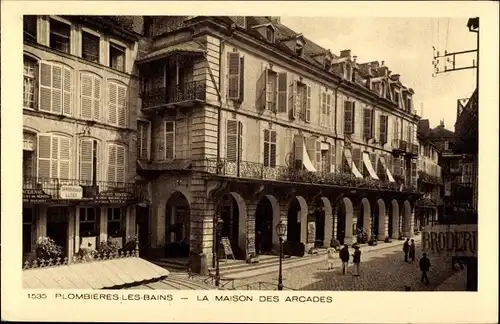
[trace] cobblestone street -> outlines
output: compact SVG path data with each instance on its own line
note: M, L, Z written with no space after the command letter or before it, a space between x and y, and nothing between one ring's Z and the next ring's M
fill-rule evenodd
M352 264L349 265L348 275L342 276L340 272L340 260L336 260L333 270L328 271L326 267L326 257L317 263L307 265L284 271L283 275L285 289L308 290L346 290L357 291L361 290L372 291L405 291L405 285L416 291L428 291L433 290L453 274L450 257L430 257L431 263L431 270L428 274L430 284L426 286L420 282L421 273L418 267L418 259L421 255L420 243L416 245L416 251L417 259L414 264L405 263L401 245L377 251L363 253L360 269L360 277L351 276ZM257 282L277 283L278 273L273 273L240 280L234 283L236 289L245 289L243 286ZM350 249L351 255L354 249Z

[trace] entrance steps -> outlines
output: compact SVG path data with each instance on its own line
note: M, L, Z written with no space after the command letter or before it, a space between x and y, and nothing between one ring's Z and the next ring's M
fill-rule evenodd
M147 260L170 271L175 272L183 272L187 271L188 267L188 263L189 259L187 258L163 258L161 259Z

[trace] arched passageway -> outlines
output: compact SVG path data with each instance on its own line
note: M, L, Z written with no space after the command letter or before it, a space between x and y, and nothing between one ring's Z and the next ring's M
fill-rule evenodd
M190 246L190 207L187 199L181 192L175 191L169 198L166 205L165 214L165 233L166 249L165 253L167 257L185 257L189 256Z
M367 198L362 198L358 211L356 227L357 242L362 243L366 243L370 237L372 233L371 214L371 209L370 204Z
M307 203L303 197L299 196L293 199L289 206L287 216L287 234L286 241L292 243L306 243L307 235L308 209Z
M400 220L399 213L399 206L398 202L394 199L392 199L390 204L391 204L389 209L388 230L388 236L393 239L398 239L399 235L399 218Z
M406 199L403 204L402 226L403 236L408 237L412 236L412 208L410 202Z
M333 236L334 223L334 219L332 211L332 207L330 202L328 198L324 197L321 197L314 202L316 207L314 213L314 218L316 223L315 234L315 247L328 247L330 243Z
M273 244L276 244L276 234L274 229L276 224L279 222L279 205L275 197L266 194L259 202L256 209L255 224L255 241L257 254L272 254Z
M231 245L235 258L240 259L246 259L247 209L244 199L237 193L232 192L222 197L220 208L220 216L224 222L221 234L221 237L227 237Z
M376 232L373 234L376 236L377 240L384 240L388 235L388 216L387 216L385 203L382 199L378 199L377 202L377 209L378 213L375 217L375 223L373 227Z
M335 206L336 220L336 238L340 244L348 244L355 234L353 227L354 208L350 199L345 197L339 200L338 200Z

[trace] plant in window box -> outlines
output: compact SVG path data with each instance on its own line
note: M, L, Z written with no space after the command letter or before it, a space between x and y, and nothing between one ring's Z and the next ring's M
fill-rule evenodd
M55 259L59 258L62 254L62 247L56 244L54 240L48 237L39 237L36 244L36 253L37 259L46 260Z

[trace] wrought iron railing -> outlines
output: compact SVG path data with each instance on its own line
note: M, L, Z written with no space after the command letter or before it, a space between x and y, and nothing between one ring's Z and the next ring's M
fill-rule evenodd
M31 199L36 200L45 199L49 200L70 199L88 199L97 198L111 200L130 199L137 196L138 188L135 183L126 182L92 181L73 179L45 178L37 177L23 177L23 199L29 200Z
M277 283L258 281L250 283L241 284L237 284L237 280L230 278L219 277L219 289L230 290L278 290L278 285ZM192 273L188 273L188 278L194 281L200 282L206 285L214 286L215 288L216 276L212 274L206 275L201 275ZM287 287L283 287L284 290L295 290L295 289Z
M401 182L388 182L387 179L381 180L376 180L369 178L357 178L348 170L342 165L335 168L336 172L315 172L299 169L289 166L267 166L261 163L242 161L237 162L224 159L206 159L204 170L209 173L238 178L289 182L298 183L303 183L318 184L348 187L363 188L394 190L399 191L401 188L401 184L403 184L403 190L412 192L417 190L415 186L408 186Z
M406 152L407 150L407 142L403 140L397 139L393 139L392 142L392 149L396 151Z
M164 105L195 100L205 101L206 95L206 86L205 81L194 81L168 87L157 88L143 92L142 97L142 108L150 108Z

